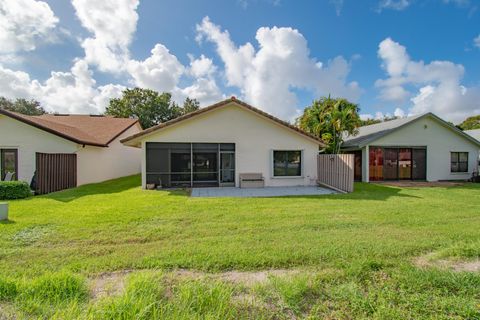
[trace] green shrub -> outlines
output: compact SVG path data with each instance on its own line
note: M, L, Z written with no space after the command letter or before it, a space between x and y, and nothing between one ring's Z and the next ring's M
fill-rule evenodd
M0 181L0 200L22 199L31 196L31 191L29 185L25 182L21 181Z

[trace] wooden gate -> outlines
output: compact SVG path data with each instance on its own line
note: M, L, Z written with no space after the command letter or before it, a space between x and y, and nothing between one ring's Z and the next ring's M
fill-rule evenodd
M353 192L354 184L354 154L322 154L318 156L318 182L323 185L342 192Z
M77 161L76 154L56 154L36 153L36 194L45 194L70 188L76 187L77 183Z

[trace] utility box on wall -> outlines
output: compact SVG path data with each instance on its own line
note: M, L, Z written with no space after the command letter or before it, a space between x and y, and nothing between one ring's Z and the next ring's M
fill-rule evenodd
M8 203L0 203L0 221L7 220L8 220Z

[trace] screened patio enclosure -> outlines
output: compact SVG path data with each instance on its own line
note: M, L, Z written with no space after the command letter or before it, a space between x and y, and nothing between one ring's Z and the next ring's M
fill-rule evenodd
M177 187L194 187L231 186L235 185L235 143L178 143L146 142L146 176L147 184L153 184L162 188Z

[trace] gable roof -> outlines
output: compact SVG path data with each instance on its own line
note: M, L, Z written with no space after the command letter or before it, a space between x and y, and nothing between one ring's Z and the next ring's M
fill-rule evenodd
M143 131L121 140L122 143L126 143L144 136L171 126L178 123L198 116L214 110L219 109L232 103L233 102L238 106L253 112L262 117L272 121L309 139L313 140L321 146L325 146L324 142L319 138L304 131L299 128L269 114L263 111L233 97L230 98L209 106L187 114L166 122L154 126Z
M350 136L345 139L342 148L361 148L407 125L424 118L430 117L447 127L451 130L477 145L480 145L480 142L464 132L432 113L427 113L425 114L417 115L383 122L376 124L360 127L359 132L356 136Z
M476 129L472 130L465 130L464 132L469 135L476 139L476 140L480 141L480 129Z
M0 108L0 113L11 118L71 141L79 144L103 147L106 147L121 134L134 125L138 123L137 119L118 118L107 116L83 115L62 115L48 114L37 116L30 116L6 110Z

